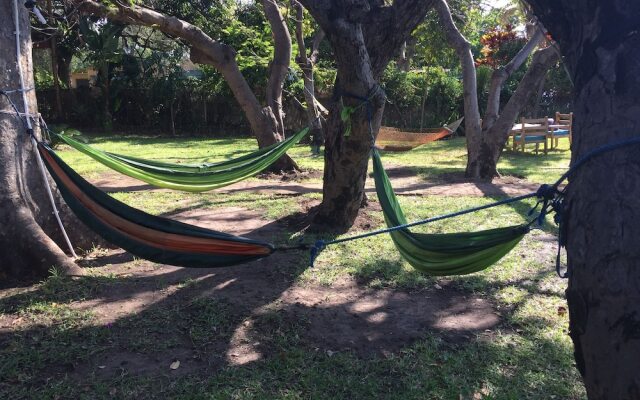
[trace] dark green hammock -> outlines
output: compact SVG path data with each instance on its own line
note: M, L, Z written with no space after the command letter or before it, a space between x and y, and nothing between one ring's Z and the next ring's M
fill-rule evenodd
M202 192L225 186L245 179L263 171L276 161L303 138L308 132L310 128L305 128L284 141L231 160L223 161L218 163L188 164L178 164L155 161L106 152L92 147L65 135L57 134L60 139L75 149L91 157L95 160L120 173L138 179L156 187L193 192Z
M515 247L529 230L529 225L526 224L475 232L459 233L433 234L415 233L406 228L390 232L393 241L403 258L416 269L431 275L463 275L483 270L495 263ZM393 227L408 223L398 202L388 177L383 167L378 150L372 150L373 170L377 195L382 208L387 226Z
M152 261L166 264L189 267L220 267L243 263L268 256L275 250L271 244L183 223L166 218L148 214L124 204L98 189L82 178L56 155L52 149L43 143L38 143L38 149L46 167L55 181L66 203L80 220L106 240L122 248L139 257Z

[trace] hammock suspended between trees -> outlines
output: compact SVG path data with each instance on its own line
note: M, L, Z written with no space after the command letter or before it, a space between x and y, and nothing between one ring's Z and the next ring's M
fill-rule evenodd
M452 123L441 128L429 129L425 131L419 131L401 130L397 128L382 126L377 134L375 145L380 149L385 151L398 152L408 151L425 144L445 138L453 134L460 126L464 118L460 118Z
M282 142L258 150L234 159L216 163L190 164L179 164L148 160L103 151L83 143L63 134L56 134L60 139L73 148L87 155L106 166L120 173L145 182L156 187L191 192L203 192L229 185L245 179L261 172L270 166L303 138L309 131L308 126Z
M520 225L475 232L436 234L413 233L407 228L390 232L393 242L404 259L411 265L418 270L431 275L441 276L446 275L462 275L480 271L494 264L515 247L530 229L528 224ZM373 171L377 195L388 227L394 227L408 223L398 202L377 150L372 149Z
M274 247L268 243L249 239L199 227L152 215L133 208L113 198L87 182L57 156L50 147L42 143L38 143L38 149L46 167L57 184L59 190L66 203L80 220L108 241L142 258L155 262L179 266L208 268L228 266L247 262L268 256L274 251Z

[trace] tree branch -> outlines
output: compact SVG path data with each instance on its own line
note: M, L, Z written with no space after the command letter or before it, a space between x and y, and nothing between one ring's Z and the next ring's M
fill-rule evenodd
M529 68L513 94L503 109L499 117L495 122L491 129L499 134L492 135L491 140L504 145L508 137L509 132L515 121L517 115L536 90L539 83L549 70L559 59L558 52L553 45L539 50L534 54L533 59Z
M496 120L500 112L500 100L502 88L508 79L526 60L540 42L544 39L544 34L538 26L534 33L529 40L506 66L496 69L492 74L486 111L482 126L485 130L490 128Z
M235 59L235 50L229 46L212 39L199 28L187 22L175 17L165 15L154 10L133 5L129 6L120 4L116 7L108 7L94 0L66 0L76 6L81 13L101 16L111 20L133 25L143 25L155 28L168 35L180 38L189 44L191 51L191 60L196 63L208 64L213 66L222 74L248 119L253 131L258 137L266 131L271 129L266 122L259 102L241 73Z
M480 116L477 92L477 81L475 64L470 44L457 28L452 18L451 12L447 4L444 0L435 0L435 7L440 21L442 25L447 39L456 52L462 65L463 79L465 126L467 141L471 144L477 142L480 138L481 129L480 124Z

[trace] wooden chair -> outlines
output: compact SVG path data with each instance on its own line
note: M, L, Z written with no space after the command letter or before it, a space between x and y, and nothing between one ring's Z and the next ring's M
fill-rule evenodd
M570 146L572 142L572 131L573 113L564 114L557 112L556 113L553 125L550 130L551 145L552 149L558 146L558 140L562 138L568 138Z
M544 144L544 154L547 154L548 149L547 140L549 137L549 123L548 118L531 119L521 118L521 128L519 134L513 135L513 150L517 152L518 145L523 153L525 150L525 144L536 144L535 152L538 154L540 142Z

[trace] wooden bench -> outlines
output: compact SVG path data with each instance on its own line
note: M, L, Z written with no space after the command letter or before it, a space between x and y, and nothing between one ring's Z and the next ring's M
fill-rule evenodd
M559 139L564 138L568 138L570 146L572 142L572 131L573 113L565 114L560 113L556 112L554 123L549 127L550 131L551 147L554 148L558 147L558 143Z
M523 118L522 117L520 126L518 130L513 130L513 150L517 151L519 146L524 153L526 144L536 144L535 150L536 154L538 153L540 143L544 143L544 154L547 154L548 148L547 140L550 136L549 129L549 123L548 118L529 119Z

